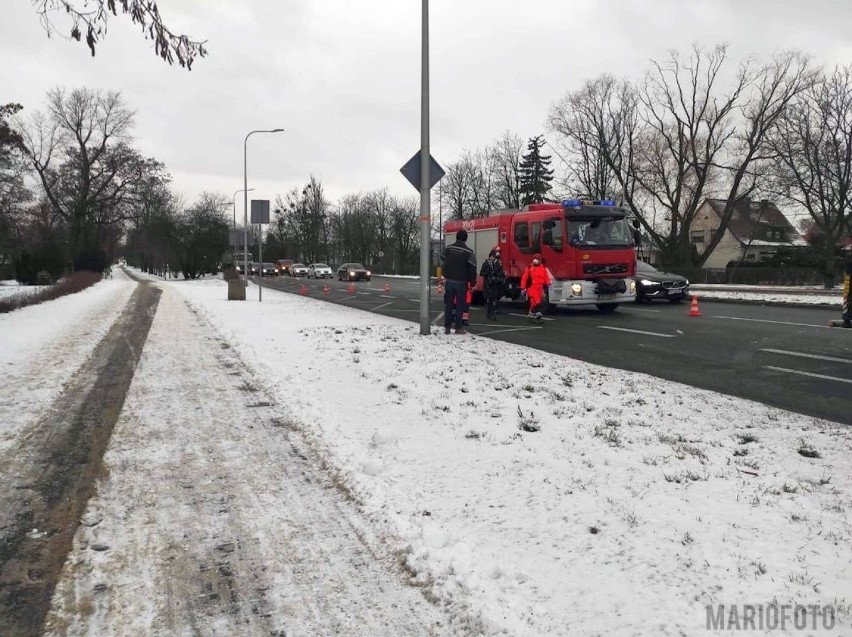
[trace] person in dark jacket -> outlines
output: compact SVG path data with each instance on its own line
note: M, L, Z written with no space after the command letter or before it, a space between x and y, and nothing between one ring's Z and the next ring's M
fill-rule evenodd
M445 291L444 295L445 311L444 321L445 333L449 334L454 324L456 334L464 334L463 322L463 315L467 310L466 298L468 286L475 284L477 271L475 255L472 249L467 246L466 241L469 234L463 229L456 232L456 241L444 249L441 255L442 270L445 278Z
M480 275L483 279L483 291L486 301L487 317L492 320L496 320L496 306L498 301L503 295L503 288L505 281L505 273L502 265L500 247L491 250L488 257L484 262L480 271Z

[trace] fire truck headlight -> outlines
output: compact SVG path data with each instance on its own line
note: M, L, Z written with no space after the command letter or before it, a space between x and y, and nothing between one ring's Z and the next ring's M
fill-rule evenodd
M574 295L577 296L582 296L582 285L579 283L573 283L571 286L571 290Z
M630 292L631 294L635 294L636 290L636 282L635 280L631 280L630 285Z

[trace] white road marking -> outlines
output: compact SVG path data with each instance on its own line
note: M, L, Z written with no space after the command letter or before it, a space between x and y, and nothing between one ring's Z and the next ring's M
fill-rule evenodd
M852 379L846 379L834 377L826 375L796 370L773 366L764 366L764 369L767 369L776 371L822 379L852 384Z
M348 296L340 299L341 301L350 300L357 298L356 296Z
M610 330L627 332L639 334L668 338L676 338L677 335L661 333L617 327L609 326L603 326L599 325L598 328Z
M828 328L828 326L824 325L809 324L792 322L778 321L763 319L757 319L736 317L724 316L710 316L712 318L753 322L762 322L766 323L799 326L823 328Z
M806 353L785 350L768 348L761 348L759 351L805 358L844 363L848 364L852 364L852 359L848 359L835 357L818 355Z
M392 303L388 302L380 305L369 310L374 312L391 304Z
M357 294L362 295L370 295L370 293L368 292L357 292Z
M407 299L410 301L416 303L420 303L420 299Z
M525 318L530 318L527 314L511 313L507 315ZM556 320L555 318L545 317L541 317L541 320L552 321Z
M444 317L444 313L442 310L435 318L432 322L432 324L438 324L440 320Z
M379 295L380 298L395 299L396 297L391 296L382 294Z
M479 336L483 336L500 333L528 330L537 330L544 329L540 326L530 326L526 327L518 327L497 329L478 333L475 335Z
M624 307L622 304L621 309L629 311L646 312L655 313L659 313L662 311L657 309L652 309L632 307Z

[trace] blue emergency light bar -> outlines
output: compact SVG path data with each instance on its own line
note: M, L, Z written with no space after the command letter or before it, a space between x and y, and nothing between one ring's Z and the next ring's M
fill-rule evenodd
M576 199L568 199L562 201L562 207L580 207L584 205L595 205L613 207L616 205L615 200L604 200L596 201Z

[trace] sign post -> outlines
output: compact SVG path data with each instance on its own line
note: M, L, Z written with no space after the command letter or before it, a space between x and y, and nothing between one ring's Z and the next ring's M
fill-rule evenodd
M259 251L258 255L259 263L258 301L262 302L263 263L262 258L262 245L263 241L262 232L262 224L270 224L270 211L269 213L270 204L269 200L251 200L251 223L258 223L258 245Z
M829 326L834 327L852 328L852 245L844 247L845 258L841 312L841 320L829 320Z

